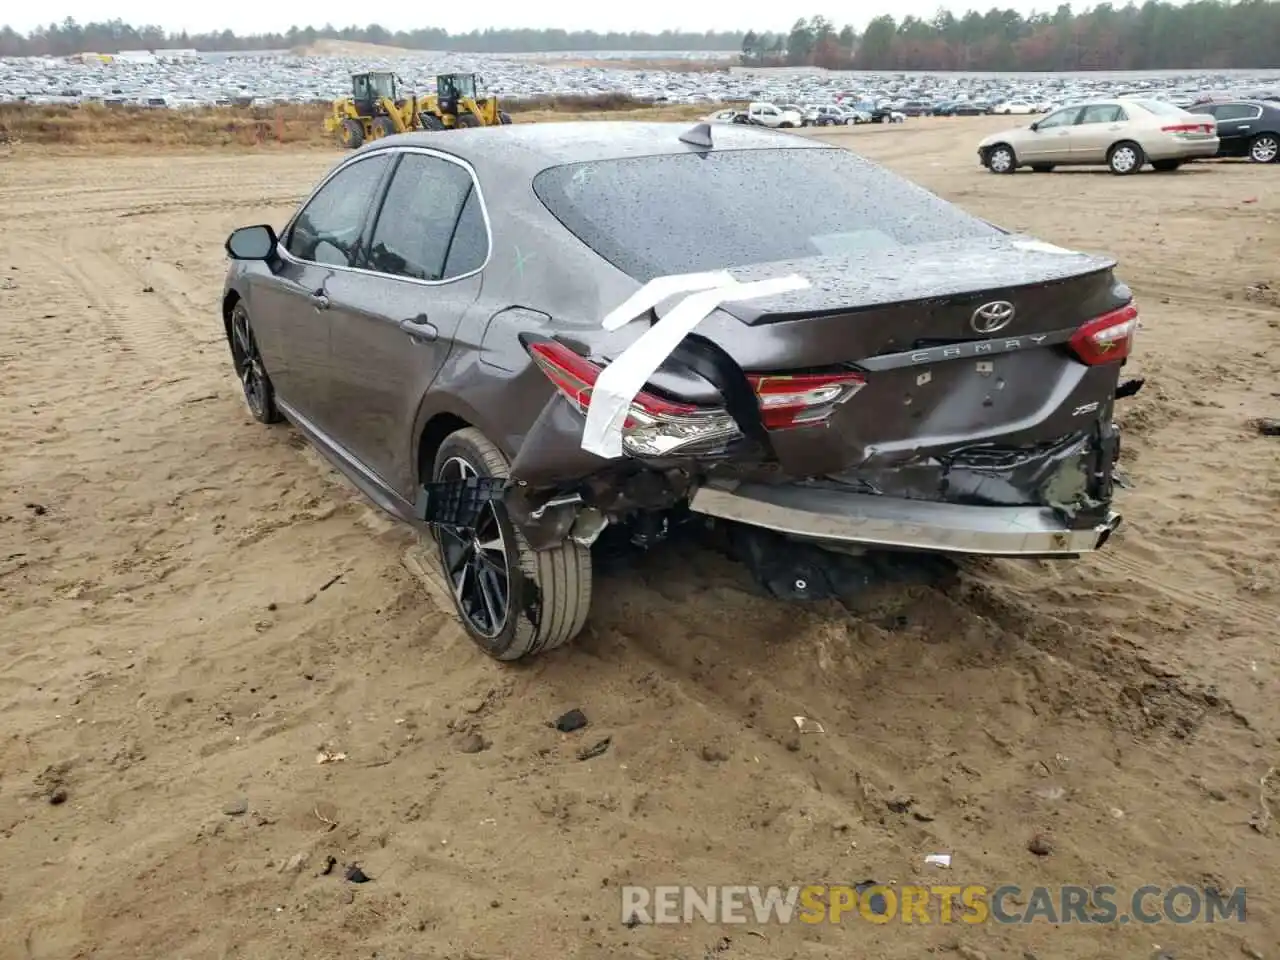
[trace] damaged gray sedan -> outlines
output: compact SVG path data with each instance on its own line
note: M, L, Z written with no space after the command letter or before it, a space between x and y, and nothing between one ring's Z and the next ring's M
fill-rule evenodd
M431 535L463 624L487 654L508 661L556 647L582 630L592 595L592 551L602 534L648 545L692 519L729 529L753 559L807 597L849 556L918 554L1069 558L1100 548L1120 521L1111 506L1119 438L1112 418L1115 401L1141 382L1119 383L1138 322L1131 291L1113 275L1114 262L1005 232L844 149L753 127L593 122L510 126L389 137L366 146L333 168L280 232L261 224L233 232L222 314L233 363L254 417L267 423L286 418L380 507ZM801 182L820 203L799 203L776 186Z

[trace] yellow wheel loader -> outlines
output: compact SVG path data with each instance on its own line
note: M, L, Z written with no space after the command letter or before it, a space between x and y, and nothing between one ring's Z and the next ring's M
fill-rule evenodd
M441 130L511 123L510 117L500 109L496 97L477 97L475 74L447 74L436 77L436 94L428 96L401 95L397 75L387 72L371 72L352 75L352 97L334 100L330 115L323 121L326 131L336 136L343 147L354 150L366 142L394 134L418 130Z
M435 97L428 98L430 113L447 129L510 124L512 119L500 108L497 97L478 94L477 89L480 82L475 74L444 74L436 77L437 88Z

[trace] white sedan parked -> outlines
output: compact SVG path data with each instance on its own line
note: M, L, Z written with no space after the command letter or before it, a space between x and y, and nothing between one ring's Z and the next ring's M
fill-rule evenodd
M1013 99L997 104L992 110L992 114L1013 115L1030 115L1038 112L1038 105L1030 101L1021 99Z

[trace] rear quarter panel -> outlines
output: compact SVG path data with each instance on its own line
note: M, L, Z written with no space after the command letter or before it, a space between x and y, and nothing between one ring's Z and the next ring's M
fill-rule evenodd
M534 427L559 394L520 342L520 333L557 334L584 354L594 354L612 336L630 340L638 330L607 334L600 325L606 312L631 294L640 285L608 264L567 231L541 204L527 181L501 177L477 164L490 216L493 250L485 270L476 319L457 330L454 347L430 390L423 396L409 442L416 447L428 423L442 413L457 417L478 428L513 462L527 446L559 457L573 473L575 456L590 457L589 473L605 462L580 450L582 421L566 404L564 415L543 420L534 436Z

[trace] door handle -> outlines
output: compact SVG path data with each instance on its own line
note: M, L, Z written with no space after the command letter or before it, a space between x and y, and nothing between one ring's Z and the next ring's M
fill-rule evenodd
M328 309L330 305L330 301L323 289L319 289L309 294L308 299L316 310L323 310Z
M439 337L438 328L429 321L426 314L420 314L412 318L401 320L398 325L399 329L407 334L417 342L433 342Z
M1240 124L1238 129L1242 130L1246 130L1251 128L1251 124Z

